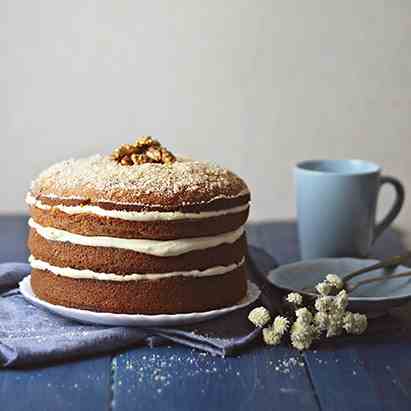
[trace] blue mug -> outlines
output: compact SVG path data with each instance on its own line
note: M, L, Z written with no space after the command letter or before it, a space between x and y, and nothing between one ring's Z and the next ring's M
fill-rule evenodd
M392 222L398 215L403 205L405 196L404 188L400 181L393 177L381 176L381 168L373 163L360 160L312 160L300 162L295 168L294 173L296 186L298 230L301 254L303 259L308 259L326 257L364 257L368 255L371 245ZM396 193L396 199L391 209L381 222L376 224L375 220L378 194L382 185L387 183L392 185Z

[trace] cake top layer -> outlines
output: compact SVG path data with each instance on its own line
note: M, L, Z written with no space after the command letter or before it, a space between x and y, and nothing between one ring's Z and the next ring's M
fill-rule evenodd
M80 200L86 200L93 203L104 202L119 204L130 204L177 207L186 205L207 203L217 199L235 197L248 194L248 188L244 181L229 170L210 163L179 158L174 162L169 164L147 163L129 166L122 165L115 161L109 156L95 155L90 157L76 160L72 159L55 164L42 172L32 184L31 189L34 196L39 197Z

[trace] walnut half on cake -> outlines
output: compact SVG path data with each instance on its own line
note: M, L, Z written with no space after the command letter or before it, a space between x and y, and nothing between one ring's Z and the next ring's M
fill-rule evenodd
M250 194L245 182L229 170L208 163L176 158L155 140L144 138L132 145L122 146L110 156L97 155L82 159L65 161L52 166L40 174L33 183L27 198L31 214L28 245L31 252L30 262L32 267L31 282L34 293L40 298L54 304L103 312L149 314L199 312L232 305L245 296L247 289L245 262L247 248L244 225L248 217Z

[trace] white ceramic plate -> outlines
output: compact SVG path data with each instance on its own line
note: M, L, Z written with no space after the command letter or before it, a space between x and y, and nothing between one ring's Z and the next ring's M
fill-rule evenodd
M126 314L104 313L78 309L68 308L63 306L51 304L36 297L31 287L30 276L23 279L19 284L20 291L24 298L34 305L47 309L49 311L67 318L74 319L84 323L117 326L142 326L146 327L171 326L189 324L195 323L215 318L236 310L247 306L256 301L260 294L260 289L254 284L248 281L248 288L247 295L235 305L221 309L196 313L147 315L137 314Z
M303 290L307 287L311 287L324 279L325 274L332 273L339 275L342 277L346 274L359 269L370 266L378 262L377 260L348 258L321 258L323 259L306 260L281 266L269 272L268 279L276 286L286 290L297 291L303 294L308 294ZM371 283L359 287L352 292L349 297L349 309L375 315L381 314L394 307L399 306L411 300L411 277L404 277ZM395 274L411 270L409 268L401 265L388 272L382 269L373 271L359 276L352 280L351 284L355 284L359 280L376 277L389 278L390 274Z

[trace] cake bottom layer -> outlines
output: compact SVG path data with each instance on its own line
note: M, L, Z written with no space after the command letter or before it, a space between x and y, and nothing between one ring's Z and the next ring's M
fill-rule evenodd
M69 307L101 312L140 314L169 314L199 312L226 307L235 304L246 295L247 287L246 272L245 267L241 266L230 272L219 276L199 277L175 277L156 280L143 280L122 282L87 279L75 279L56 275L46 270L33 269L31 275L31 284L33 291L37 297L50 303Z

